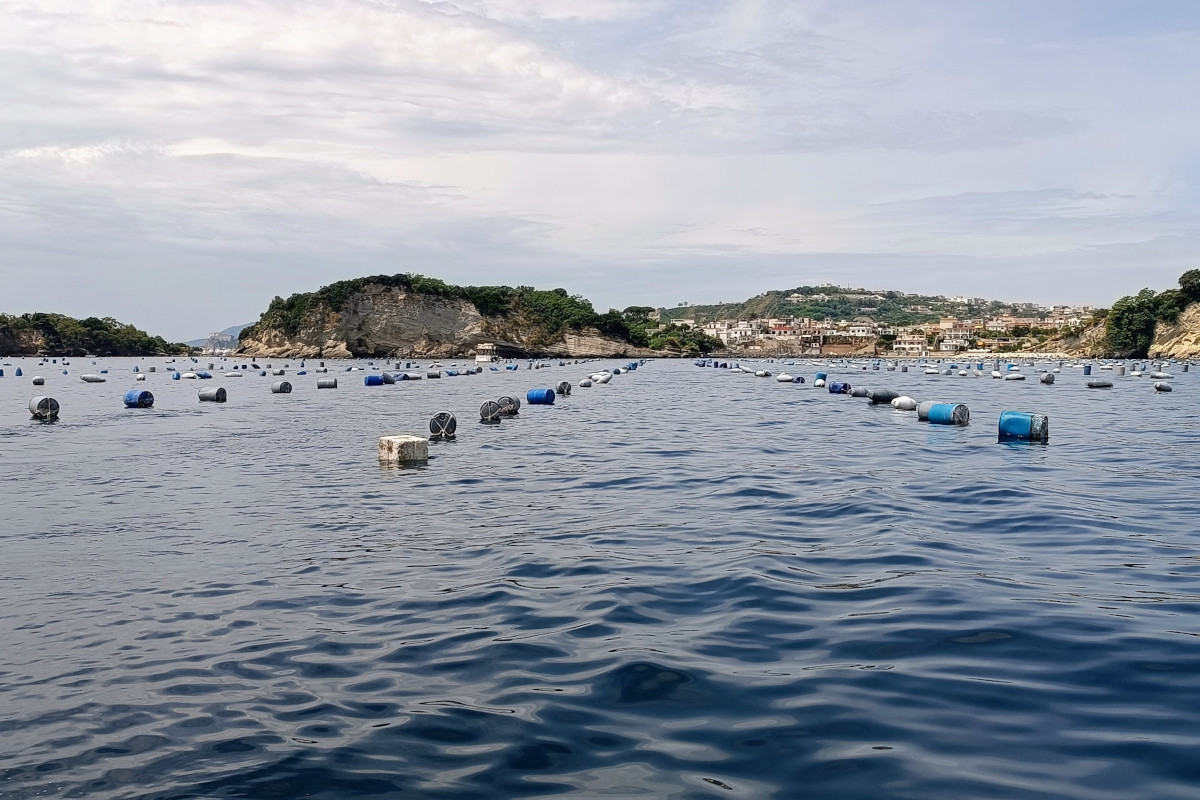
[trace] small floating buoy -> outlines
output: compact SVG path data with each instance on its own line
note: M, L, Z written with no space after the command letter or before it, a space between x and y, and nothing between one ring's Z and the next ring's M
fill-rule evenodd
M907 411L912 411L916 410L918 403L912 398L908 396L901 396L892 400L891 403L892 407L898 410Z
M429 425L431 435L430 440L443 440L450 441L455 439L455 435L457 423L453 414L449 412L440 412L431 418Z
M1005 381L1024 381L1026 378L1026 376L1018 372L1011 372L1003 376Z
M1043 384L1049 385L1054 384L1055 380L1055 375L1052 373L1045 373L1040 376L1039 380Z
M1005 376L1001 372L997 370L993 370L991 373L991 377L994 379L1001 379Z
M827 387L829 392L835 394L849 394L852 389L850 383L834 381L829 383Z
M919 421L928 421L929 417L929 412L932 407L938 403L938 401L923 401L917 405L916 409Z
M385 383L381 374L366 374L363 380L364 385L369 387L376 386L381 386Z
M873 391L868 393L868 397L870 405L889 404L900 396L899 393L889 389Z
M1170 384L1163 382L1155 382L1152 387L1158 392L1172 392L1173 388Z
M225 389L220 387L211 387L198 390L198 397L201 402L208 402L225 403L227 400L227 394Z
M426 377L432 379L438 379L442 377L441 371L428 371Z
M386 371L381 373L382 382L386 385L394 385L396 382L396 377L391 373Z
M865 387L857 386L859 387L853 387L850 392L850 396L857 398L866 398L869 394L869 390Z
M279 381L271 384L271 392L275 394L286 394L292 392L292 385L286 381Z
M1102 379L1093 379L1087 381L1086 384L1087 388L1094 389L1103 389L1112 388L1113 385L1111 381Z
M28 407L33 419L41 421L48 421L57 419L60 409L59 404L54 398L46 397L35 397L30 400Z
M406 463L428 461L428 442L426 437L402 434L382 437L378 441L378 452L379 460L388 463Z
M814 388L822 388L826 386L826 380L823 378L816 378L814 381Z
M319 378L317 382L317 389L336 389L338 385L337 378L335 377L328 377L324 378Z
M124 404L126 408L149 408L153 406L154 401L154 397L152 393L146 390L130 389L124 396Z
M89 374L80 375L82 381L90 383L97 383L106 382L107 379L97 374Z
M516 398L509 396L502 396L496 401L499 407L501 416L510 417L518 415L520 406L520 401Z
M45 378L40 376L35 376L32 380L32 384L36 386L40 386L45 384Z
M1173 378L1173 375L1169 373L1158 371L1151 373L1150 378L1157 380L1165 380Z
M928 413L928 421L932 424L954 425L960 426L969 424L970 415L968 407L962 404L948 403L935 403L930 406Z
M499 424L501 421L501 407L497 402L488 400L484 402L480 407L479 412L481 417L480 422L483 424Z
M560 381L555 388L555 392L559 395L567 396L571 394L572 387L570 382L566 381Z
M532 405L551 405L554 403L555 393L553 389L532 389L527 392L527 402Z
M1090 376L1092 372L1092 365L1083 365L1083 376Z
M924 370L924 375L939 375L940 371L935 368L928 368Z
M1009 441L1037 441L1044 442L1048 441L1048 419L1047 415L1018 411L1003 411L999 417L998 440L1002 442Z
M777 382L785 383L789 383L793 382L793 376L790 375L784 372L779 374L775 376Z
M578 385L582 388L590 388L593 384L591 380L586 378L580 380Z
M239 378L243 376L243 373L239 372L226 372L223 377L232 378Z
M22 377L23 373L22 368L18 367L15 370L14 375L17 377ZM0 376L2 376L2 370L0 370Z

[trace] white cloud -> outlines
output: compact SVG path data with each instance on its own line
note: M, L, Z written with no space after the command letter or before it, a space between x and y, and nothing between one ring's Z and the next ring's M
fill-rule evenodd
M1001 15L992 7L947 2L716 0L513 0L274 2L12 0L0 7L0 108L0 249L5 311L52 310L116 313L167 335L183 338L254 317L269 298L361 273L413 269L460 282L560 285L591 296L598 306L672 302L680 280L694 288L690 300L727 299L818 278L862 284L971 294L1008 287L1001 275L1024 271L1044 277L1018 299L1106 301L1147 283L1170 284L1195 256L1197 113L1182 99L1197 95L1200 18L1185 8L1130 18L1118 4L1101 6L1082 29L1065 10L1043 11L1017 0ZM185 309L165 299L199 272ZM78 280L34 281L40 273ZM1098 280L1078 280L1091 263Z

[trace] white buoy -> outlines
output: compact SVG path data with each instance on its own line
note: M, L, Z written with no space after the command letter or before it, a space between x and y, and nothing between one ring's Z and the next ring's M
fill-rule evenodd
M424 461L428 460L428 442L426 437L407 434L380 437L378 441L378 450L379 460L388 463L408 463Z
M142 373L138 373L135 377L135 381L146 381L146 375Z
M196 373L192 372L186 372L179 376L183 379L196 379L197 377Z
M776 376L776 382L789 383L793 382L794 378L786 373L781 373Z
M1001 379L1004 377L1002 373L997 370L993 370L991 373L991 377L994 379Z
M582 388L590 388L593 384L591 380L586 378L579 381L579 386Z
M1129 375L1133 377L1142 377L1143 373L1139 370L1133 370L1131 371L1130 371Z
M826 380L818 377L813 384L815 388L822 388L826 386Z
M1009 381L1023 381L1026 379L1025 375L1018 372L1012 372L1004 376L1004 380Z
M90 383L97 383L106 382L106 378L97 374L89 374L80 375L82 381Z
M759 370L754 373L756 377L770 377L771 373L766 370Z
M908 411L913 411L917 409L918 402L916 400L908 396L901 396L892 400L891 403L892 407L899 410Z
M929 375L936 375L940 374L939 370L935 368L929 368L924 370L924 374Z
M1155 380L1165 380L1173 378L1173 375L1169 373L1158 371L1151 373L1150 377Z
M224 374L224 377L231 378L239 378L243 376L243 372L228 372Z
M1164 382L1155 382L1152 387L1158 392L1169 392L1173 391L1173 387L1169 384Z

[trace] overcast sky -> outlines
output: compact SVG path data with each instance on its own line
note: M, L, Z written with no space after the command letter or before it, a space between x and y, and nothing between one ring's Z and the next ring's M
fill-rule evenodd
M265 0L0 0L0 311L113 316L176 340L256 319L271 298L362 275L411 271L458 283L559 286L592 299L597 308L743 300L763 291L825 281L874 288L1100 305L1145 286L1163 289L1200 262L1200 2L1163 0L405 0L290 2Z

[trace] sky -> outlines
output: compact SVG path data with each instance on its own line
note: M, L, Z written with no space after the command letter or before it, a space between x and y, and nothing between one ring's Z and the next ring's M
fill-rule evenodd
M0 0L0 312L52 311L77 316L112 316L177 341L257 319L271 299L361 275L415 271L454 283L561 287L591 299L597 309L740 301L768 290L823 283L1008 300L1103 305L1146 286L1164 290L1200 261L1200 3L1189 0L616 0Z

